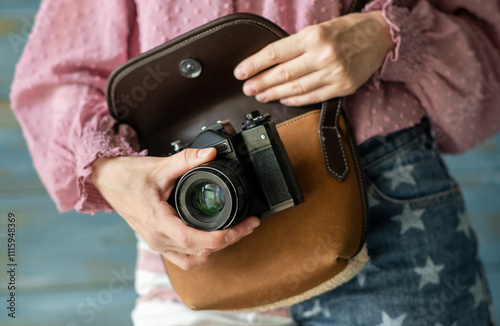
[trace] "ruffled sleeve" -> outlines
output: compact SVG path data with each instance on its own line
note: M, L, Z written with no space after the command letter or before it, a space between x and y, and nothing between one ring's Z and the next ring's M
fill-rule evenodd
M376 0L368 5L365 10L382 10L383 16L390 25L392 37L396 45L395 51L388 55L381 69L373 77L371 87L379 88L381 82L390 82L403 83L408 90L413 93L427 113L433 125L441 150L448 152L462 152L480 143L500 130L500 45L500 3L495 0L440 0L430 1Z
M11 94L11 106L21 126L36 169L43 183L60 211L75 210L92 214L98 210L112 211L111 207L103 198L89 180L92 163L97 157L123 155L146 155L138 152L137 136L132 129L124 125L118 125L108 112L105 96L107 78L112 70L128 59L128 49L130 6L126 0L53 1L45 0L41 5L30 37L17 67Z

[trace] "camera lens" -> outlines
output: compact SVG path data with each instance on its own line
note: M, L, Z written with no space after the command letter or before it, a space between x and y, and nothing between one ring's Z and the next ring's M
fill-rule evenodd
M251 198L252 193L249 189L246 181L240 170L231 165L230 161L219 160L215 160L192 169L182 176L177 185L175 192L175 204L179 217L189 226L205 231L209 231L228 228L241 222L246 215Z
M196 205L201 212L209 216L215 215L221 212L225 206L225 201L226 201L223 189L218 185L213 183L205 182L198 185L195 190L194 199Z

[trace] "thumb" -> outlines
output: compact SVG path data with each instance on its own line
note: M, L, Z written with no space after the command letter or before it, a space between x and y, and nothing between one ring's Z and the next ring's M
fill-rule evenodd
M208 162L212 160L216 157L216 152L215 148L193 149L188 148L170 157L169 162L169 171L173 177L178 178L191 169L204 163Z

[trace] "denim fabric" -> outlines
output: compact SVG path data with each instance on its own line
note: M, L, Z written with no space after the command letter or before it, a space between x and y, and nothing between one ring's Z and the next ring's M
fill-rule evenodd
M291 307L292 317L301 325L385 325L480 326L494 324L490 298L484 274L477 256L477 243L475 235L469 224L459 187L449 175L430 134L428 121L424 120L421 124L383 137L377 136L363 143L359 148L367 182L370 204L370 222L367 240L367 246L370 260L353 280L334 290Z

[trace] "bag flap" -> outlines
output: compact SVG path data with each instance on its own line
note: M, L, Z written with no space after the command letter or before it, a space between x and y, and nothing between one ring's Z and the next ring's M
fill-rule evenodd
M191 143L200 132L202 127L229 118L237 132L241 131L240 125L246 113L258 109L266 113L270 113L276 123L287 120L308 111L321 108L321 104L296 108L281 105L278 101L270 103L259 103L252 97L245 96L242 91L243 82L234 78L233 71L239 62L262 49L266 45L286 36L286 32L273 23L260 16L246 13L225 16L157 47L128 61L113 72L108 83L107 95L109 108L114 118L133 127L138 134L141 147L147 149L151 156L164 156L172 151L171 143L179 139L181 147ZM195 59L202 65L201 74L195 78L185 78L179 70L180 61L188 58Z

